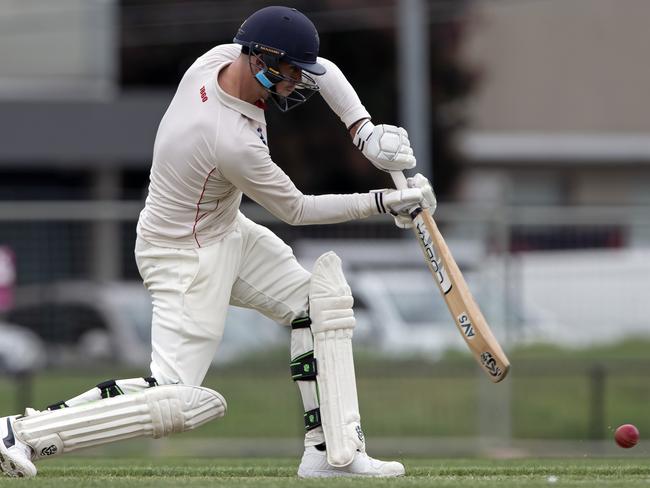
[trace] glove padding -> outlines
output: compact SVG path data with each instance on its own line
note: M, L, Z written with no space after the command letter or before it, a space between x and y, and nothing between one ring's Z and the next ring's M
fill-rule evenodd
M363 155L367 158L379 169L387 172L394 171L399 171L414 168L416 164L416 160L414 156L406 130L400 127L389 125L374 125L369 120L365 120L358 129L353 139L353 143L362 151Z
M416 188L420 189L423 195L423 199L419 204L423 210L429 211L432 216L437 208L437 200L428 179L419 173L411 177L407 178L407 182L409 189ZM405 229L413 227L413 223L409 213L399 212L394 216L395 224L397 227Z

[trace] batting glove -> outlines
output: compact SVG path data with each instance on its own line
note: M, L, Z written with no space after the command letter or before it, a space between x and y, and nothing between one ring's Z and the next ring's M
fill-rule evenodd
M433 215L437 207L437 201L431 185L427 178L419 173L411 177L407 178L407 183L409 188L420 189L423 195L423 199L419 203L419 205L422 209L427 210ZM397 227L405 229L413 227L413 223L409 213L399 213L393 216Z
M399 171L415 167L416 163L406 130L400 127L389 125L374 125L369 120L365 120L358 129L353 139L353 143L361 150L365 157L369 159L378 169L389 172L392 171Z
M370 192L373 196L379 213L390 213L396 220L397 226L397 218L403 216L410 219L409 214L410 210L422 205L424 197L421 189L417 188L409 188L401 190L391 189L374 190Z

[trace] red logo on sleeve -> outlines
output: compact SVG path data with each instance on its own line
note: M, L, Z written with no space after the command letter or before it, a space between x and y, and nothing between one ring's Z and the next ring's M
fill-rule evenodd
M208 97L207 95L205 86L202 86L200 89L200 94L202 102L204 103L208 101Z

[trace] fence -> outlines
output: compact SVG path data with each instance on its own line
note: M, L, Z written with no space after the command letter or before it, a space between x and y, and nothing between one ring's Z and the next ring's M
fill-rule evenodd
M435 216L497 336L502 339L508 352L515 346L540 341L573 346L608 344L628 336L650 335L650 301L646 296L650 288L650 208L482 208L442 205ZM640 408L650 402L650 354L638 353L635 362L626 361L623 352L619 355L571 360L567 355L515 358L511 380L495 386L483 380L472 366L447 367L445 362L403 369L392 367L373 369L360 364L360 387L370 425L384 436L409 435L450 436L455 431L465 436L493 439L544 437L544 421L549 423L548 435L578 439L599 439L607 436L610 423L633 421L644 426ZM93 202L0 202L0 244L14 250L18 286L60 280L138 280L132 253L140 202ZM325 242L343 253L352 241L361 243L365 259L375 251L382 255L384 263L394 262L416 267L422 266L409 234L394 228L392 220L383 216L340 225L293 227L277 221L258 207L243 207L248 217L267 226L297 249L306 250L305 242ZM392 387L411 384L412 388L401 395L414 401L393 413L366 405L388 401L378 390L383 378L392 378ZM430 388L439 388L437 397L449 396L449 402L432 401ZM18 402L28 402L23 388L21 395L11 397Z
M380 366L357 360L358 387L363 424L374 454L427 456L482 455L593 456L618 454L611 439L615 426L632 421L644 432L650 428L646 413L650 390L649 374L650 361L638 361L631 364L569 361L559 364L547 359L534 362L515 360L515 368L507 383L492 385L479 375L471 363L455 364L448 362L424 365L385 363ZM187 456L255 454L270 456L299 454L302 416L297 391L288 377L285 360L259 365L254 372L229 369L211 373L206 379L206 385L221 392L228 399L229 413L225 420L207 425L192 435L170 439L171 447L150 446L140 452L164 453ZM0 376L0 407L3 412L21 412L25 404L39 407L73 395L106 378L134 373L96 366L82 370L46 372L36 375L30 383L12 383ZM508 408L491 410L494 401L486 400L486 392L501 395L508 391ZM507 437L484 424L487 420L501 424L506 420L512 427ZM115 451L118 456L128 455L128 451ZM25 387L30 387L30 395L26 395Z

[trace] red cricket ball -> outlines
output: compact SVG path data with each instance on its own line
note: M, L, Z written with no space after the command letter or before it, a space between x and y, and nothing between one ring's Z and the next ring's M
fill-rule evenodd
M623 448L629 448L634 447L638 443L639 439L639 432L635 425L629 424L625 424L618 427L615 432L615 440L618 445Z

